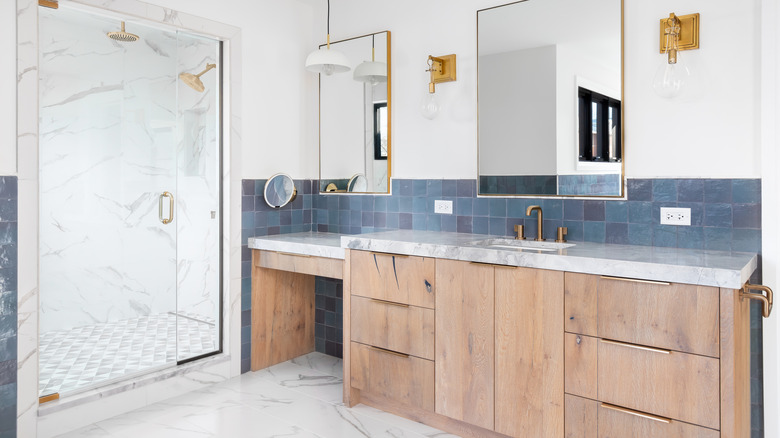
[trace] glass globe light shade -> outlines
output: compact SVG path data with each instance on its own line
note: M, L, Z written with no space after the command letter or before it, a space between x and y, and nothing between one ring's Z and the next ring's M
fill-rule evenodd
M431 120L435 118L438 114L440 107L435 97L435 93L426 93L426 94L423 98L421 104L421 111L423 116L427 119Z
M677 63L671 64L665 61L657 68L653 80L653 89L656 94L664 98L674 98L684 93L685 85L690 76L690 72L686 65L678 59Z

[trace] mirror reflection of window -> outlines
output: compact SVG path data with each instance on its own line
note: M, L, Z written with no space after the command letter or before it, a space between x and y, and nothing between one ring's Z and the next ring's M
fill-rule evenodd
M374 158L377 160L387 160L387 102L374 103Z
M579 162L622 162L620 143L620 123L621 101L579 86L578 96L579 139Z

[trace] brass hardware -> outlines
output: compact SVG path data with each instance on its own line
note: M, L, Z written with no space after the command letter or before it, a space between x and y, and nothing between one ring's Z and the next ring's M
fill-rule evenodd
M58 9L58 1L46 0L39 0L38 2L39 6L41 6L54 9Z
M402 353L378 347L373 346L369 346L369 348L375 351L379 352L393 355L398 356L404 358L409 358L409 355L407 354Z
M378 304L388 305L392 306L408 308L409 306L408 304L404 304L385 300L375 299L372 298L371 301Z
M39 404L42 404L51 401L58 400L60 397L59 393L54 393L52 394L51 394L39 397Z
M601 279L621 281L648 284L668 286L672 284L668 282L659 281L647 280L627 278L619 277L607 276L601 275Z
M563 236L567 235L568 231L568 227L557 227L557 237L556 242L559 243L565 243L566 241L565 237Z
M577 335L575 340L577 345L580 345L582 341L582 340L581 336Z
M639 345L610 340L604 339L599 339L602 343L630 348L647 351L659 353L664 354L671 354L671 350L662 349L658 348Z
M170 192L166 191L159 196L159 220L164 224L168 224L172 222L174 218L174 197ZM164 219L163 215L163 198L169 197L169 217Z
M335 183L329 183L326 187L325 191L328 192L334 192L338 191L338 189Z
M518 240L524 240L526 239L524 235L524 225L514 225L514 229L516 234L515 239Z
M283 252L275 251L278 255L288 256L297 257L302 257L307 258L312 257L311 255L301 254L291 253L287 252Z
M601 407L635 416L652 420L668 424L671 423L671 419L650 414L643 412L621 407L602 402Z
M430 72L429 93L435 93L435 84L445 82L456 81L456 54L452 54L439 57L429 56L428 61L429 68L425 71Z
M758 300L762 302L762 314L764 318L768 318L771 313L773 305L773 292L769 287L761 285L754 285L747 282L740 291L740 298L746 298L754 300ZM748 291L757 290L761 292L757 294ZM762 294L766 291L766 296Z
M678 16L671 12L669 18L660 19L660 53L667 53L667 44L671 43L670 39L676 38L676 51L690 50L699 48L699 13ZM676 57L676 53L672 54L670 48L669 57ZM670 59L670 63L673 63Z
M372 255L389 256L401 258L405 258L410 256L407 255L401 254L388 253L378 252L371 252Z
M542 208L537 205L532 205L527 208L526 212L526 216L530 216L534 210L538 210L537 221L537 237L534 241L543 241L547 240L543 236L543 217Z
M517 266L503 265L491 263L470 261L469 264L487 266L498 268L513 269L519 268Z

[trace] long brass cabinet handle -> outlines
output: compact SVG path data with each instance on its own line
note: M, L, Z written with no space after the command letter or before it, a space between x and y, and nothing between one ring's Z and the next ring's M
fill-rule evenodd
M754 285L747 282L740 291L740 297L754 300L758 300L762 302L762 314L764 318L768 318L771 313L773 305L773 292L769 287L761 285ZM751 290L756 290L761 292L759 293L752 293Z
M371 298L370 300L375 303L385 305L407 308L410 306L407 304L400 303L389 301Z
M633 344L616 341L605 339L600 339L600 343L601 342L605 344L613 345L635 349L646 351L659 353L664 354L671 354L671 350L664 349Z
M404 358L409 358L409 355L407 354L402 353L378 347L372 346L368 347L372 350L382 353L393 355Z
M599 278L604 279L636 283L649 284L668 286L672 283L660 281L646 280L629 278L619 277L607 276L603 275Z
M602 408L608 409L627 414L656 421L668 424L671 423L671 419L650 414L643 412L617 406L602 402L601 405Z
M170 192L166 191L159 196L158 212L159 214L159 220L164 224L168 224L172 222L174 218L174 197ZM163 217L163 199L167 197L169 200L169 216L166 218Z

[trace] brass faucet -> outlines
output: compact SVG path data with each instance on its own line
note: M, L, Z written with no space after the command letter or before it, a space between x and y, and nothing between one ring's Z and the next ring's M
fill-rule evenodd
M534 210L538 210L537 223L537 236L536 241L545 241L543 234L543 217L542 208L538 205L532 205L527 208L526 212L526 216L530 216Z

